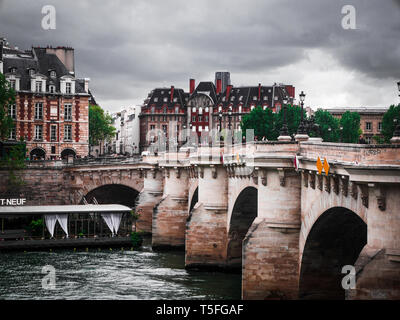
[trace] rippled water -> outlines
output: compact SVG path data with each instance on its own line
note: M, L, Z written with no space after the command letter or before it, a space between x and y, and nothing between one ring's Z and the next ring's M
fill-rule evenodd
M240 288L241 276L237 274L229 274L218 272L208 272L188 271L184 269L184 252L152 252L149 245L145 245L140 251L125 251L109 250L82 252L74 252L70 250L50 252L4 253L0 254L0 299L166 299L240 299ZM56 271L56 288L52 290L46 290L42 288L42 268L46 265L52 265Z

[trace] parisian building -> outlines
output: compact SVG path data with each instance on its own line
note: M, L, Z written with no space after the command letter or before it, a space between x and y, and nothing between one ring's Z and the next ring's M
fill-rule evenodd
M44 160L65 158L70 155L76 157L84 157L88 155L88 137L89 133L88 120L88 105L93 98L89 92L89 78L80 79L75 76L74 49L69 47L34 47L30 50L21 50L16 47L11 47L3 37L0 41L0 71L10 83L11 87L16 91L15 104L9 106L8 110L10 115L15 122L15 126L9 137L9 141L17 141L22 137L26 142L28 158L36 160Z
M382 132L381 134L382 129L383 115L388 111L388 107L371 108L373 107L365 107L361 108L336 108L322 109L329 112L336 118L340 119L346 111L356 112L360 114L360 127L362 131L360 138L363 138L368 144L372 144L376 143L374 136L383 137Z
M144 102L140 116L140 151L146 150L151 144L157 140L157 135L152 132L163 132L169 141L174 140L179 147L185 141L176 137L183 137L189 133L196 133L199 138L205 131L229 129L240 132L240 123L244 115L248 114L257 106L277 112L281 110L284 98L288 98L288 103L294 103L295 89L292 85L276 84L269 86L258 85L254 86L234 87L230 82L230 74L226 72L216 72L215 83L211 81L200 81L196 87L195 79L189 79L189 92L174 87L166 88L157 88L151 91ZM226 85L225 91L223 82L224 80Z

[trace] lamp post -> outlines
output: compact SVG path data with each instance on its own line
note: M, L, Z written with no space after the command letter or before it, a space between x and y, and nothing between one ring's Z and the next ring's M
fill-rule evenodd
M223 139L223 138L221 134L222 130L222 110L220 109L218 114L219 118L219 130L220 140L222 143Z
M233 134L231 132L231 128L232 112L232 106L229 106L228 113L228 128L229 130L228 135L231 134L231 135L232 145L233 143Z
M283 100L283 122L282 127L280 131L280 136L289 136L287 124L287 118L286 120L287 114L287 104L288 100L286 96L285 96Z
M304 118L303 114L304 106L305 95L303 91L302 90L299 96L300 97L301 111L301 120L298 129L297 133L300 134L306 134L304 124Z
M390 141L391 143L396 144L400 144L400 123L397 118L394 118L395 125L397 122L397 124L394 131L393 136ZM400 80L398 83L397 81L398 91L400 92ZM400 98L400 93L399 95Z

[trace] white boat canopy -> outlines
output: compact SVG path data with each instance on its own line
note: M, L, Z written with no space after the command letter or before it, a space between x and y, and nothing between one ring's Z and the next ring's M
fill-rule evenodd
M71 214L78 213L82 214L97 213L129 213L132 209L124 205L116 204L89 204L85 205L58 205L36 206L0 206L0 216L30 215L38 215L61 214Z

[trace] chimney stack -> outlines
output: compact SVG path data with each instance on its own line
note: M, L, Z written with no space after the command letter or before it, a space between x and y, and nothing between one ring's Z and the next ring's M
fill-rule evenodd
M174 90L174 86L171 86L171 90L170 101L172 104L173 100Z
M217 84L216 93L219 94L221 93L222 89L222 79L217 79Z
M230 93L232 86L233 85L229 85L227 86L226 95L226 100L230 99L229 98Z
M258 101L261 101L261 83L259 83L258 88Z
M190 79L190 89L189 93L192 94L194 92L195 88L195 79Z

